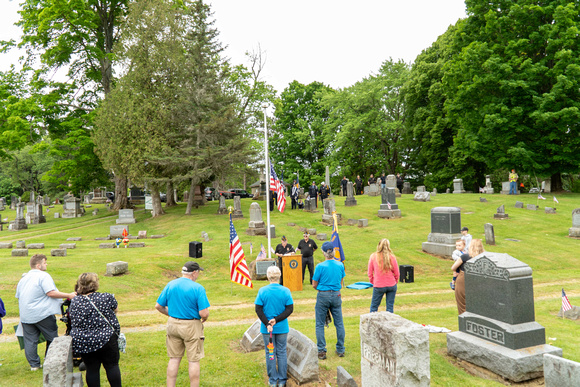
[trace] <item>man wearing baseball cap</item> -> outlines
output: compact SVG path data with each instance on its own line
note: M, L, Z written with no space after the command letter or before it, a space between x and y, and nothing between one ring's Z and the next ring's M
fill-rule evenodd
M315 308L316 326L316 333L318 353L318 358L324 360L327 352L324 328L327 312L330 311L335 324L337 338L336 353L339 357L344 357L345 353L344 341L345 339L345 330L342 315L342 308L341 291L345 274L344 264L334 259L334 247L332 243L327 241L323 243L322 248L325 260L321 263L317 265L314 273L312 285L318 292Z
M199 386L200 370L200 361L204 356L204 340L203 323L208 319L210 306L204 287L196 282L202 269L197 262L190 261L185 263L181 270L182 277L168 283L157 300L155 307L161 314L168 315L166 343L168 355L170 359L167 368L167 386L175 386L180 362L186 350L189 364L189 374L191 386Z

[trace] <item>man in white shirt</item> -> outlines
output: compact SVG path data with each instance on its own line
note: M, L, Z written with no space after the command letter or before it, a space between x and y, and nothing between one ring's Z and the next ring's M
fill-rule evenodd
M20 319L23 331L23 337L25 349L25 355L31 367L31 371L36 371L41 368L40 359L37 350L39 336L41 332L46 340L46 352L51 343L58 335L58 329L55 314L61 313L60 307L63 298L74 298L76 293L65 293L58 291L52 278L47 272L47 257L42 254L36 254L30 260L31 270L19 281L16 292L16 296L19 300Z

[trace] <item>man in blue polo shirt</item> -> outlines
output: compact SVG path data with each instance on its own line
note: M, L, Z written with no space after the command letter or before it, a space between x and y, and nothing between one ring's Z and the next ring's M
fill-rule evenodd
M332 315L337 334L336 354L340 357L344 357L345 351L344 343L345 335L345 330L343 322L341 304L341 290L345 273L344 264L334 259L334 247L332 243L327 241L322 246L325 261L316 266L312 283L314 289L318 290L317 299L315 308L316 324L316 332L318 352L318 358L323 360L326 359L326 344L324 327L328 310Z
M204 356L204 342L203 323L208 319L210 306L204 287L195 282L203 269L196 262L188 261L182 268L182 277L168 283L157 300L155 307L160 313L168 316L166 343L168 355L170 358L167 369L167 386L175 386L180 362L186 350L189 364L190 386L199 386L200 372L200 361Z

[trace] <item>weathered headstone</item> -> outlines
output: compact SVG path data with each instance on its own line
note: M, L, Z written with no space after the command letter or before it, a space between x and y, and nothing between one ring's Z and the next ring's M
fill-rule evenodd
M387 219L400 218L401 216L401 211L396 203L396 188L388 188L386 187L382 190L381 195L382 203L378 212L378 217Z
M60 244L59 248L64 249L76 249L76 243L62 243L64 244Z
M411 185L410 187L410 182L403 182L403 187L402 194L412 194Z
M33 203L27 203L26 206L26 213L25 218L26 224L37 224L38 222L35 223L35 204Z
M370 184L369 189L368 196L379 196L381 187L379 184L375 183L374 184Z
M358 220L356 219L348 219L347 221L347 225L352 226L354 226L358 224Z
M299 385L311 382L318 382L319 374L318 353L316 344L306 336L297 330L290 328L287 338L287 353L288 373L297 381Z
M119 209L118 219L116 220L116 224L132 224L136 223L136 220L134 214L134 210L132 209L121 209L120 211Z
M18 249L22 249L26 248L26 242L24 240L20 240L16 242L16 248Z
M427 192L426 189L426 188L423 184L422 186L418 186L417 189L416 193L417 192Z
M551 207L545 207L545 213L548 214L556 214L556 209Z
M45 244L43 243L31 243L26 247L29 249L43 249L45 248Z
M243 218L243 214L241 208L241 200L240 196L234 196L234 209L232 214L232 218L236 219L237 218Z
M12 249L13 247L13 243L9 242L0 242L0 249Z
M270 239L272 239L276 238L276 230L275 225L272 225L271 223L270 228Z
M10 210L16 210L16 206L18 202L18 197L13 195L12 194L11 199Z
M494 214L494 219L505 219L509 217L507 213L505 213L505 205L502 204L501 206L497 208L497 212L498 213Z
M43 366L43 387L73 387L73 367L72 344L72 336L61 336L54 339L51 343L46 354L46 357Z
M308 228L307 231L309 234L309 235L313 236L311 235L316 235L317 233L317 229L315 228Z
M580 307L572 305L572 309L571 309L564 311L562 307L557 315L558 317L565 318L572 320L580 320Z
M61 218L61 214L59 212L55 212L54 214L54 218L56 219Z
M480 202L488 203L486 202L488 202L486 198L481 197L479 198Z
M483 193L488 194L492 194L494 193L494 189L492 185L491 179L491 175L486 175L486 184L483 190Z
M538 206L536 205L531 204L527 204L527 209L530 210L536 211L538 208Z
M397 187L397 183L396 176L391 174L386 176L386 188L393 188L395 189L395 193L400 193Z
M437 193L437 189L438 188L434 187L431 193L431 196L436 196Z
M99 246L100 249L117 248L116 243L112 242L114 243L100 243Z
M395 314L387 312L378 312L360 315L361 363L361 386L430 386L430 378L429 330L423 326L405 319Z
M106 276L114 276L124 274L128 271L128 264L127 262L119 261L115 261L117 262L107 263L106 268Z
M202 230L201 237L205 242L209 242L210 240L210 238L207 232L203 231Z
M337 387L359 387L354 379L342 366L338 366L337 369Z
M362 227L368 227L368 219L364 218L358 220L358 227L364 228Z
M447 334L447 343L448 353L459 358L490 370L514 382L519 382L543 376L543 354L548 353L562 356L562 349L545 344L545 328L535 321L532 270L528 265L506 254L484 252L465 263L465 284L466 312L459 316L459 331Z
M370 190L370 186L369 185L365 185L367 186L364 186L363 193L365 195L369 195Z
M348 183L347 181L347 194L344 205L347 207L350 206L355 206L357 205L357 201L354 196L354 190L353 183L349 181Z
M455 247L455 242L461 238L461 215L459 207L436 207L431 209L431 232L428 236L428 241L422 243L422 249L429 253L442 256L451 257Z
M220 195L219 198L219 204L217 213L221 215L228 214L228 209L226 208L225 197L222 195Z
M80 200L81 199L70 196L66 199L65 199L62 218L71 218L80 217L83 215L82 212L80 205Z
M129 225L113 225L115 226L110 226L110 235L109 233L110 238L123 238L123 230L126 229L128 235L129 233Z
M28 256L28 249L24 248L16 248L18 249L13 249L11 253L12 256Z
M138 239L146 239L147 237L147 231L145 230L139 230L138 233Z
M330 191L330 175L329 166L326 166L325 171L325 184L328 190L329 189Z
M60 249L51 249L51 256L57 256L62 257L67 256L67 249L63 249L59 248Z
M324 241L328 239L326 233L320 233L316 235L316 239L322 241Z
M145 246L145 242L131 242L133 243L129 243L127 247L130 248L144 248Z
M500 194L509 194L510 188L510 182L508 181L506 182L502 182L502 191L501 189Z
M78 241L82 241L82 237L70 237L65 240L67 241L75 242Z
M48 195L45 195L43 198L43 202L44 206L50 206L51 203L50 198Z
M247 234L252 236L257 235L267 235L266 225L262 218L262 214L260 205L254 201L250 206L249 212L250 216L249 226L247 230Z
M12 230L16 231L17 230L27 229L28 227L24 218L24 204L22 203L17 203L16 206L16 216L15 220L11 222Z
M243 335L240 343L242 348L247 352L255 352L260 350L264 350L264 343L262 334L260 332L261 322L258 318L246 331Z
M34 224L39 224L46 223L46 217L44 216L43 209L43 205L40 203L36 203L35 206L35 217L34 222L37 222Z
M324 200L323 205L324 203L324 213L322 216L322 223L328 225L332 225L333 223L333 212L336 212L336 209L335 200L329 198Z
M267 280L267 269L271 266L276 265L276 260L272 259L263 258L263 259L251 261L248 266L249 273L252 280Z
M577 208L572 211L572 226L569 230L569 236L572 237L579 237L580 239L580 208Z
M429 192L416 192L413 199L415 201L427 202L430 201L431 195Z
M461 194L466 192L463 187L463 180L458 178L453 180L454 189L453 193L456 194Z
M549 354L544 354L543 359L543 367L545 387L577 387L580 381L580 363Z
M494 228L492 224L487 222L484 226L485 236L485 240L487 245L495 245L495 239Z
M523 208L524 203L519 201L516 201L515 206L515 208Z
M446 194L450 194L451 192L449 188L446 189Z

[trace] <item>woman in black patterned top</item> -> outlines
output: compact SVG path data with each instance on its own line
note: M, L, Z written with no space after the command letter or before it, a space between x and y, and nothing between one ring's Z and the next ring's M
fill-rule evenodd
M69 309L71 324L71 330L70 334L73 339L73 351L80 355L87 368L86 375L87 387L100 386L100 365L104 366L110 386L115 387L122 387L119 365L119 359L118 336L120 332L120 326L116 316L117 302L113 294L96 292L99 286L97 273L84 273L79 276L77 283L77 296L73 298Z

